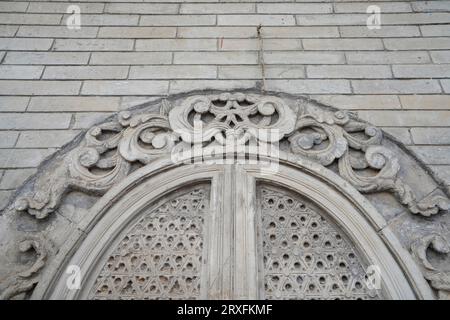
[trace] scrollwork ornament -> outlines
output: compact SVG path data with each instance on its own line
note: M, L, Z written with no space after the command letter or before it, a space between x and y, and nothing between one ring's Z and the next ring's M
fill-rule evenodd
M166 154L170 153L178 138L172 131L166 117L158 115L154 115L150 117L147 117L146 121L141 124L127 128L123 134L123 137L118 147L120 155L129 162L138 161L144 164L148 164L153 160Z
M431 286L438 291L438 298L444 300L450 300L450 270L438 270L431 264L427 257L427 250L429 249L441 254L450 254L450 246L449 244L443 235L436 233L432 233L414 241L411 246L411 251L413 256L420 265L422 269L424 277L429 281Z
M352 112L328 110L304 99L297 101L298 105L290 106L281 97L238 93L224 93L213 95L198 95L190 96L173 106L166 100L161 101L159 113L142 113L127 111L120 112L116 119L95 126L88 130L79 146L58 157L30 183L30 187L15 200L15 210L32 214L38 219L44 219L58 208L64 195L74 189L101 195L127 176L132 169L147 164L180 148L190 150L193 145L203 148L214 147L225 149L230 144L241 146L264 144L277 144L286 140L292 153L319 163L324 166L329 166L337 162L340 176L349 182L362 193L386 191L391 192L414 214L429 216L449 209L450 201L444 195L435 195L417 202L415 192L397 176L401 165L394 152L383 145L383 135L380 129L357 119ZM363 175L362 170L373 171Z
M304 119L296 124L299 128L296 133L292 135L288 138L291 144L291 148L292 152L299 154L316 161L325 166L329 165L335 161L335 159L339 159L347 150L347 141L343 136L342 129L339 127L332 126L322 123L317 122L311 119ZM314 149L314 145L319 145L327 139L327 146L318 150ZM307 129L308 128L313 130L309 133L302 133L302 130Z
M8 300L19 296L32 290L39 281L40 279L40 273L46 262L47 256L47 250L45 247L46 240L41 236L33 236L25 239L19 243L19 252L24 253L31 250L35 252L36 258L34 262L30 267L19 273L14 275L7 279L2 283L2 287L5 287L0 296L0 300Z

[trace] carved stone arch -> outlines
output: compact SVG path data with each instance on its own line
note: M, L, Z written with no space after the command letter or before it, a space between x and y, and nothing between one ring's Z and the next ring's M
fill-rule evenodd
M113 249L109 241L100 249L93 248L102 241L119 239L98 236L111 233L117 236L126 229L123 221L113 219L114 207L124 202L130 208L135 205L129 196L148 183L161 193L146 197L142 205L149 206L165 194L172 177L182 188L185 182L175 179L177 173L186 172L214 184L211 174L223 175L224 165L198 165L197 160L209 161L232 157L235 161L249 159L258 160L259 167L248 163L233 170L244 170L249 179L268 182L307 198L339 227L368 263L380 266L385 275L382 298L429 299L437 296L445 298L449 290L449 264L426 256L429 247L442 254L449 252L446 242L450 235L447 228L449 203L448 196L425 167L396 142L384 136L381 130L357 118L353 113L328 107L303 97L277 93L260 94L253 91L224 93L216 92L211 93L195 92L174 96L125 111L93 127L46 162L40 169L17 193L14 200L0 218L2 250L0 277L3 298L23 297L48 298L88 297L83 291L67 292L65 268L82 255L92 263L82 264L82 272L99 264L87 252L98 250L104 253ZM228 297L263 297L253 283ZM36 262L19 263L19 252L33 248L38 255ZM238 268L260 268L252 262L245 265L245 255L235 261ZM321 184L330 194L319 199L320 191L312 186ZM127 219L138 218L140 210L121 210L128 213ZM198 143L203 147L200 159L195 152ZM271 164L277 164L280 171L271 172ZM253 206L249 203L240 212L247 212ZM19 240L24 240L23 248L15 248ZM197 297L210 298L214 297L200 292ZM106 221L112 222L109 228L101 227ZM261 162L269 166L261 171ZM17 274L7 270L25 270ZM247 158L239 157L243 151ZM207 275L200 275L205 282ZM85 274L88 280L92 273ZM308 185L303 182L312 179Z

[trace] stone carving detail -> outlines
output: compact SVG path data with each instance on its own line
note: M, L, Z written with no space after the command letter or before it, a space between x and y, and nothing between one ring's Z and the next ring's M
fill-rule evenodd
M91 291L90 297L94 299L194 299L199 297L200 291L200 275L202 262L203 230L205 216L209 210L209 192L207 188L199 186L165 202L145 214L126 234L114 250L109 256Z
M0 300L5 300L15 298L22 294L24 294L33 289L40 279L40 272L45 264L47 256L47 251L44 247L45 240L41 237L31 237L19 243L19 251L23 253L31 250L35 251L36 259L32 266L21 272L5 280L2 284L6 287L0 295Z
M94 126L86 134L81 146L71 151L64 159L56 161L35 183L33 193L19 198L15 203L15 208L19 211L25 211L39 219L45 218L59 206L62 196L68 191L72 189L99 194L103 194L118 182L125 178L130 173L131 165L135 160L144 165L169 152L177 139L171 132L167 117L163 114L145 114L132 117L129 112L123 112L118 115L118 120Z
M412 213L427 216L435 214L442 210L449 210L450 202L446 197L437 195L423 201L418 202L412 189L398 177L400 165L398 160L393 152L381 145L383 137L381 130L364 122L358 121L351 113L344 111L331 112L305 103L299 105L299 114L294 134L289 137L292 152L317 161L326 167L338 159L339 174L361 192L366 193L385 191L390 191L397 197L402 204L407 206ZM358 172L365 170L376 171L376 174L365 175Z
M181 134L183 141L189 143L209 142L213 139L221 145L225 145L230 135L240 144L246 144L252 137L265 142L277 142L294 129L296 115L279 97L225 93L218 95L189 97L181 104L170 111L169 116L172 129ZM200 138L195 132L195 122L201 123L202 132ZM258 130L268 130L269 134L258 134Z
M427 250L429 249L441 254L450 254L450 246L446 240L442 235L433 233L418 239L412 243L411 248L413 256L420 264L424 276L430 283L432 287L438 291L439 299L446 300L450 300L450 270L438 270L430 263L427 257Z
M342 233L322 216L316 208L306 202L298 195L294 195L277 188L261 186L259 190L262 220L262 236L265 291L266 299L377 299L377 290L369 290L366 284L364 269L355 251Z
M133 164L145 165L184 146L199 143L203 146L214 144L225 145L230 137L241 146L257 141L270 144L287 141L292 153L327 166L337 162L340 175L363 193L386 191L394 193L402 204L407 206L412 213L429 216L450 208L450 201L439 194L418 202L412 189L398 177L400 165L394 153L382 145L383 136L381 130L364 122L358 121L352 113L341 111L330 111L307 100L299 100L298 105L288 106L283 99L273 96L264 96L253 94L225 93L218 95L198 95L189 97L173 107L166 101L161 102L160 113L144 113L132 115L130 111L120 113L116 120L95 126L88 131L80 145L57 159L35 180L31 191L19 197L14 204L17 211L25 211L39 219L44 218L57 209L65 193L74 189L101 195L129 174ZM200 135L195 132L195 124L201 125L202 130ZM362 174L369 170L372 174ZM266 130L266 134L257 133Z

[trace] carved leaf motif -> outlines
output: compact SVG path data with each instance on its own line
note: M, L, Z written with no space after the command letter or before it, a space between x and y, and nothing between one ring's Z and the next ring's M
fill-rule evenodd
M424 276L430 283L432 287L439 291L439 297L442 299L450 299L450 270L445 271L436 269L429 261L427 257L427 250L431 249L440 254L446 254L450 253L450 246L444 237L439 234L433 233L418 239L410 245L413 256L420 264L423 270Z
M31 237L19 243L19 251L24 253L32 249L36 254L36 259L32 266L25 270L5 280L4 284L6 287L0 295L0 300L5 300L13 298L23 293L25 293L33 289L40 279L40 271L45 265L47 255L47 251L44 246L45 240L41 237Z
M360 191L365 192L369 192L389 190L393 187L397 174L400 168L398 161L391 151L381 146L370 146L365 154L365 158L369 167L380 171L376 175L370 176L364 176L359 174L352 168L351 159L351 155L347 152L339 161L339 172L342 177L348 181Z
M165 154L170 153L175 144L178 139L173 133L166 117L158 115L153 115L150 117L146 117L142 124L131 127L131 126L124 131L122 140L120 141L119 148L120 155L129 162L138 161L144 164L148 164L153 160Z
M298 129L296 133L288 138L291 144L291 148L292 152L299 154L317 161L322 165L327 166L334 162L334 160L339 158L347 151L347 141L343 135L343 130L339 127L325 124L309 119L302 119L297 124ZM326 139L328 143L327 146L322 149L317 150L312 147L316 144L321 144ZM309 134L304 134L300 131L308 128L314 130L314 132Z
M230 141L237 145L275 144L286 137L292 153L308 158L325 166L338 162L339 174L362 192L388 191L394 193L403 205L407 206L412 213L427 216L450 209L450 200L439 194L417 202L413 189L397 177L400 166L397 158L390 150L382 146L383 135L380 129L358 120L349 112L327 110L304 99L296 106L289 106L279 97L237 93L225 93L218 95L196 95L187 98L174 108L165 99L161 104L159 113L146 113L133 115L127 111L119 113L116 121L111 121L95 126L87 132L80 146L70 151L65 157L56 159L34 182L32 191L21 196L15 203L17 211L26 211L40 220L58 208L63 196L72 189L102 194L129 174L132 164L138 162L144 165L175 150L191 149L193 143L214 150L228 145ZM376 174L366 175L359 172L366 169L376 171Z

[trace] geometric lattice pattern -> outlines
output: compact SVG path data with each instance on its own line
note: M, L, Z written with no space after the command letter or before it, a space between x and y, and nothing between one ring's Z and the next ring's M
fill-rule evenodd
M262 229L265 299L372 299L377 298L375 292L367 288L365 280L365 271L355 251L340 231L319 214L319 209L305 201L299 196L271 186L260 186L258 191L262 218Z
M195 299L199 297L200 291L200 277L202 261L203 235L203 227L205 214L209 209L209 193L207 187L196 187L163 203L144 215L126 234L109 257L100 273L90 294L92 299Z

